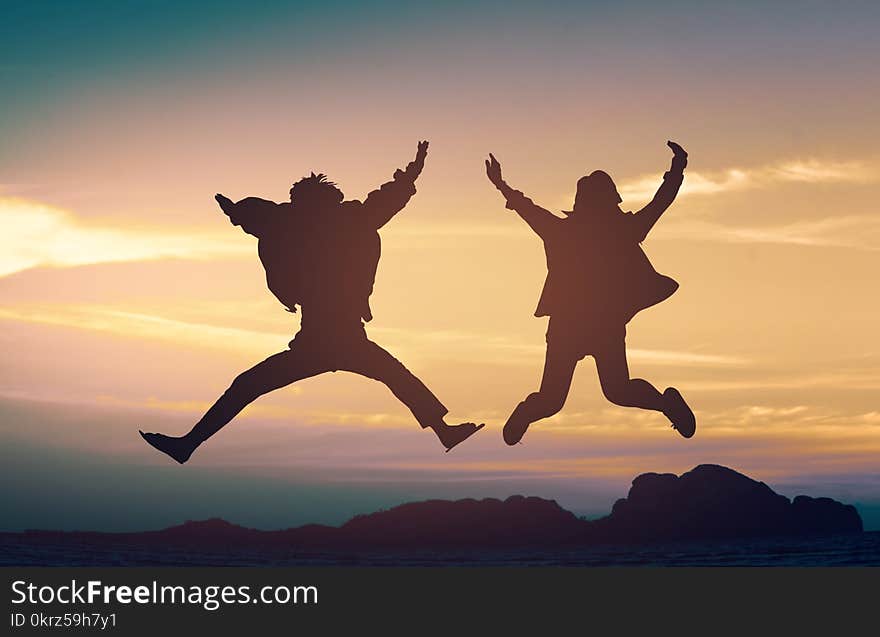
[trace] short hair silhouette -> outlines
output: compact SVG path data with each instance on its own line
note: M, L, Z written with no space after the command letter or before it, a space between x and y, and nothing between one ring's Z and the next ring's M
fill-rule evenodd
M420 140L415 158L403 169L395 170L392 180L369 193L364 201L345 201L342 191L323 174L312 173L290 187L290 202L279 203L251 196L235 202L218 192L214 197L233 225L258 238L257 254L264 268L268 288L289 312L301 311L300 329L286 350L273 355L238 376L186 436L175 437L153 432L140 432L149 444L181 464L186 462L197 447L214 435L257 398L303 379L341 370L355 373L384 383L395 397L407 406L421 427L432 429L447 452L484 427L470 422L452 425L445 423L448 410L425 384L387 351L366 337L365 323L373 319L369 302L381 254L380 229L404 208L416 191L415 183L424 166L429 142Z
M313 202L317 204L337 204L342 202L344 198L344 194L337 186L335 182L329 181L326 175L322 173L317 174L311 171L310 176L305 177L294 183L290 189L290 198L291 202L297 201L302 202Z

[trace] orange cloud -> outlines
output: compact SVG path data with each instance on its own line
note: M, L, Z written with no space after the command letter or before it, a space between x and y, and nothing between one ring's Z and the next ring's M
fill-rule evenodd
M880 179L880 168L868 161L834 161L815 159L787 160L751 168L731 168L720 171L705 173L689 169L680 195L709 195L762 187L788 182L825 183L870 183ZM646 175L623 183L620 189L621 196L626 200L648 201L652 198L660 183L658 175Z
M829 217L813 220L801 221L785 224L755 227L741 226L731 226L700 220L672 221L664 225L664 230L656 236L665 239L708 240L729 243L793 245L808 247L848 248L872 251L880 250L880 220L875 216L859 215Z
M10 197L0 197L0 223L5 231L0 236L0 277L38 266L71 266L102 263L177 258L201 259L252 254L253 246L237 237L212 232L150 228L127 228L85 223L70 212L35 201Z

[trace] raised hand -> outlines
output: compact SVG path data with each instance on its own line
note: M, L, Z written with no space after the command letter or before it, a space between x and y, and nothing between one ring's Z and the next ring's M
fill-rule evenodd
M670 140L667 144L673 153L672 168L682 170L687 166L688 154L679 144Z
M215 194L215 199L218 203L223 211L228 215L234 207L234 202L227 197L219 193Z
M429 143L427 140L418 142L417 152L414 160L407 165L406 169L402 173L412 179L417 178L423 169L425 160L427 153ZM394 176L397 178L402 171L397 171Z
M504 182L502 176L502 172L501 165L495 157L490 153L488 158L485 162L487 176L492 183L498 188L500 188Z

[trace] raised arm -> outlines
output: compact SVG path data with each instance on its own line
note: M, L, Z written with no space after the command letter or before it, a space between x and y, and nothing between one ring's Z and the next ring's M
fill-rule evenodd
M248 197L236 202L219 193L214 196L223 211L230 219L231 223L236 226L240 226L246 233L259 237L269 231L278 215L281 204L255 197Z
M502 178L501 165L491 153L485 163L488 178L496 187L506 199L506 207L517 212L520 216L539 236L544 237L561 219L549 211L537 205L520 191L512 189Z
M383 184L380 188L369 193L362 205L362 214L366 215L373 227L379 229L405 207L409 200L416 192L415 181L423 169L429 143L421 140L418 144L417 152L414 160L409 163L404 170L397 169L393 176L393 180Z
M672 203L676 197L683 180L683 171L687 164L688 155L680 145L669 140L667 144L673 153L670 169L664 175L663 181L652 200L634 215L634 226L637 238L639 242L643 241L664 212Z

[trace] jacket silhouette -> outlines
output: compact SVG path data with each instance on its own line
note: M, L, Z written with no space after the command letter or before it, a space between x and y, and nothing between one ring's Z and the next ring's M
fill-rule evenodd
M519 442L530 424L560 411L566 399L577 362L589 354L595 358L602 388L606 397L616 404L662 411L683 436L691 437L696 429L693 414L677 390L669 387L662 395L644 379L630 379L625 350L626 324L640 311L669 298L678 287L678 282L656 272L640 245L662 214L673 202L682 183L687 155L679 145L669 142L674 154L671 166L652 201L636 213L622 211L619 206L622 200L611 177L603 171L595 171L579 180L573 209L562 218L539 206L521 192L510 187L502 177L500 164L492 154L486 162L487 176L506 199L506 207L515 211L544 242L548 273L535 314L539 317L549 316L545 368L540 390L527 397L514 411L504 428L504 438L510 445Z
M403 208L415 193L414 176L400 170L394 179L369 194L363 202L355 200L335 202L334 185L323 175L312 175L290 190L295 202L277 203L251 196L235 203L218 194L218 201L234 225L259 238L258 253L265 269L268 288L289 311L296 312L296 306L308 307L310 315L331 315L334 321L372 319L369 298L372 292L381 252L381 240L378 230ZM324 188L295 199L295 193L308 184Z
M620 213L601 210L576 214L572 211L563 219L542 209L518 191L512 192L506 207L517 211L544 241L548 273L535 313L536 318L558 313L577 312L584 314L605 312L626 324L636 313L669 298L679 286L672 278L657 273L639 244L646 238L655 209L665 209L673 200L682 181L682 174L666 173L663 184L652 202L637 213ZM616 286L616 280L627 281L627 286Z
M343 193L322 174L313 174L292 185L289 202L278 203L250 196L235 203L219 193L215 198L232 223L258 239L258 253L265 270L268 287L289 312L301 311L301 328L286 350L270 357L239 376L186 436L177 437L141 432L147 442L183 464L196 448L235 417L245 406L262 395L308 377L341 370L357 373L384 383L398 399L406 405L423 428L432 428L447 451L483 427L470 423L449 425L443 420L448 411L435 395L397 359L366 336L363 322L373 319L369 302L381 253L381 242L378 230L403 209L416 190L414 184L423 167L429 143L420 141L416 158L403 170L396 170L393 180L370 193L364 201L345 201Z

